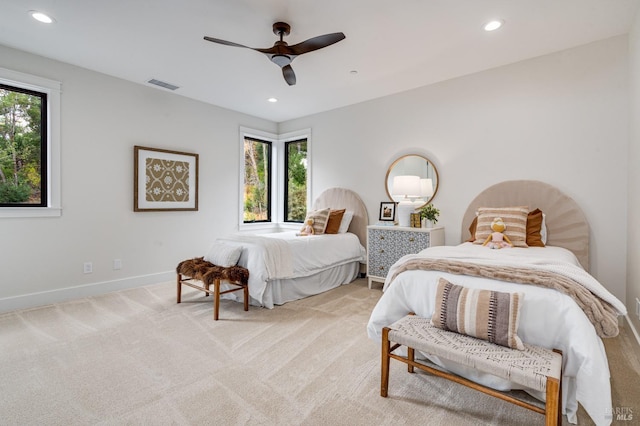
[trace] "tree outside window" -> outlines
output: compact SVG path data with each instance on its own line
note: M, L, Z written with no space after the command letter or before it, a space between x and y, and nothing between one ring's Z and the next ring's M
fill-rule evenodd
M271 147L271 142L258 140L251 138L245 138L244 143L244 211L243 219L245 223L256 222L267 222L271 221L271 161L272 156Z
M0 83L0 207L42 207L47 205L47 139L46 132L47 94L7 85Z
M285 168L287 176L285 183L285 221L290 222L303 222L306 216L307 202L307 139L288 142L285 143L285 155L286 161Z

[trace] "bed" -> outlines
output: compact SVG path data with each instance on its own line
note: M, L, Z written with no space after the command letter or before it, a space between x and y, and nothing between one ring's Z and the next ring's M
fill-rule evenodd
M330 290L341 285L350 283L358 276L362 268L360 264L366 260L366 228L368 224L368 217L365 205L355 192L344 188L328 188L316 199L312 206L312 212L324 209L339 210L345 209L345 216L351 216L345 233L299 236L297 231L290 231L265 234L236 234L218 238L214 246L218 245L233 246L239 249L238 265L245 267L250 271L249 286L250 304L269 308ZM228 298L234 299L238 297L229 293Z
M524 294L516 333L525 343L563 350L563 412L571 423L577 423L577 411L579 402L597 425L610 424L612 407L608 361L601 337L614 337L618 331L617 316L626 314L625 306L589 274L589 226L579 206L569 197L556 188L543 182L518 180L499 183L485 190L470 203L463 217L461 244L456 246L434 247L401 258L390 270L383 288L384 293L372 312L367 327L369 338L380 341L381 329L411 312L429 319L435 313L437 282L442 278L454 284L474 289L485 289ZM546 230L546 247L518 247L495 250L466 241L470 236L469 230L478 210L484 207L526 206L530 211L538 208L545 214L541 234ZM430 356L431 361L448 370L487 386L500 390L521 389L504 380ZM542 400L542 395L523 389Z

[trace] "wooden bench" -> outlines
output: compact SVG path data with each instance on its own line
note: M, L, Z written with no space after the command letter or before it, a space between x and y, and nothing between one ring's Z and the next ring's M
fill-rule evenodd
M526 344L524 350L512 349L472 337L444 330L431 325L430 320L414 315L409 315L382 329L381 397L387 397L388 390L390 358L392 358L407 364L409 373L413 373L415 367L440 377L459 383L487 394L545 415L546 425L562 425L561 401L562 353L557 350L551 350ZM526 387L546 393L546 402L543 408L510 395L484 386L454 374L415 361L415 350L477 369L482 372L489 373ZM392 353L401 346L407 346L407 357ZM396 342L392 347L391 342Z
M214 294L214 320L218 320L219 314L220 295L232 292L243 290L244 294L244 311L248 311L249 305L249 299L248 284L249 272L246 268L239 266L224 267L213 264L200 257L183 261L179 263L176 269L177 275L177 303L181 303L181 293L183 284L204 292L208 295ZM223 291L219 290L222 283L227 283L238 287ZM214 288L213 292L209 289L212 284Z

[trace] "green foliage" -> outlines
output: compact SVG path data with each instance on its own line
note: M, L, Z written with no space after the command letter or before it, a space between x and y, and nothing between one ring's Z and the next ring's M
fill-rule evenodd
M41 167L41 117L42 99L38 96L0 88L0 203L40 203Z
M432 204L428 204L424 206L419 210L421 220L425 218L435 224L438 220L438 217L440 213L439 209L435 208Z
M30 186L25 184L19 185L17 186L11 183L0 182L0 202L5 203L24 203L28 201L32 190Z
M287 220L299 222L303 222L306 216L307 194L307 141L302 141L292 142L287 144L287 164L288 168L287 173L288 178L287 183L287 192L288 196L287 203Z

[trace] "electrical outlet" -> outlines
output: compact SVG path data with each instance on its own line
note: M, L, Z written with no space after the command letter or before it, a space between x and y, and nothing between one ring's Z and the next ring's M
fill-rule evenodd
M83 265L83 272L86 274L92 273L93 271L92 262L85 262Z
M122 269L122 260L120 259L114 259L113 262L113 270L118 270Z

